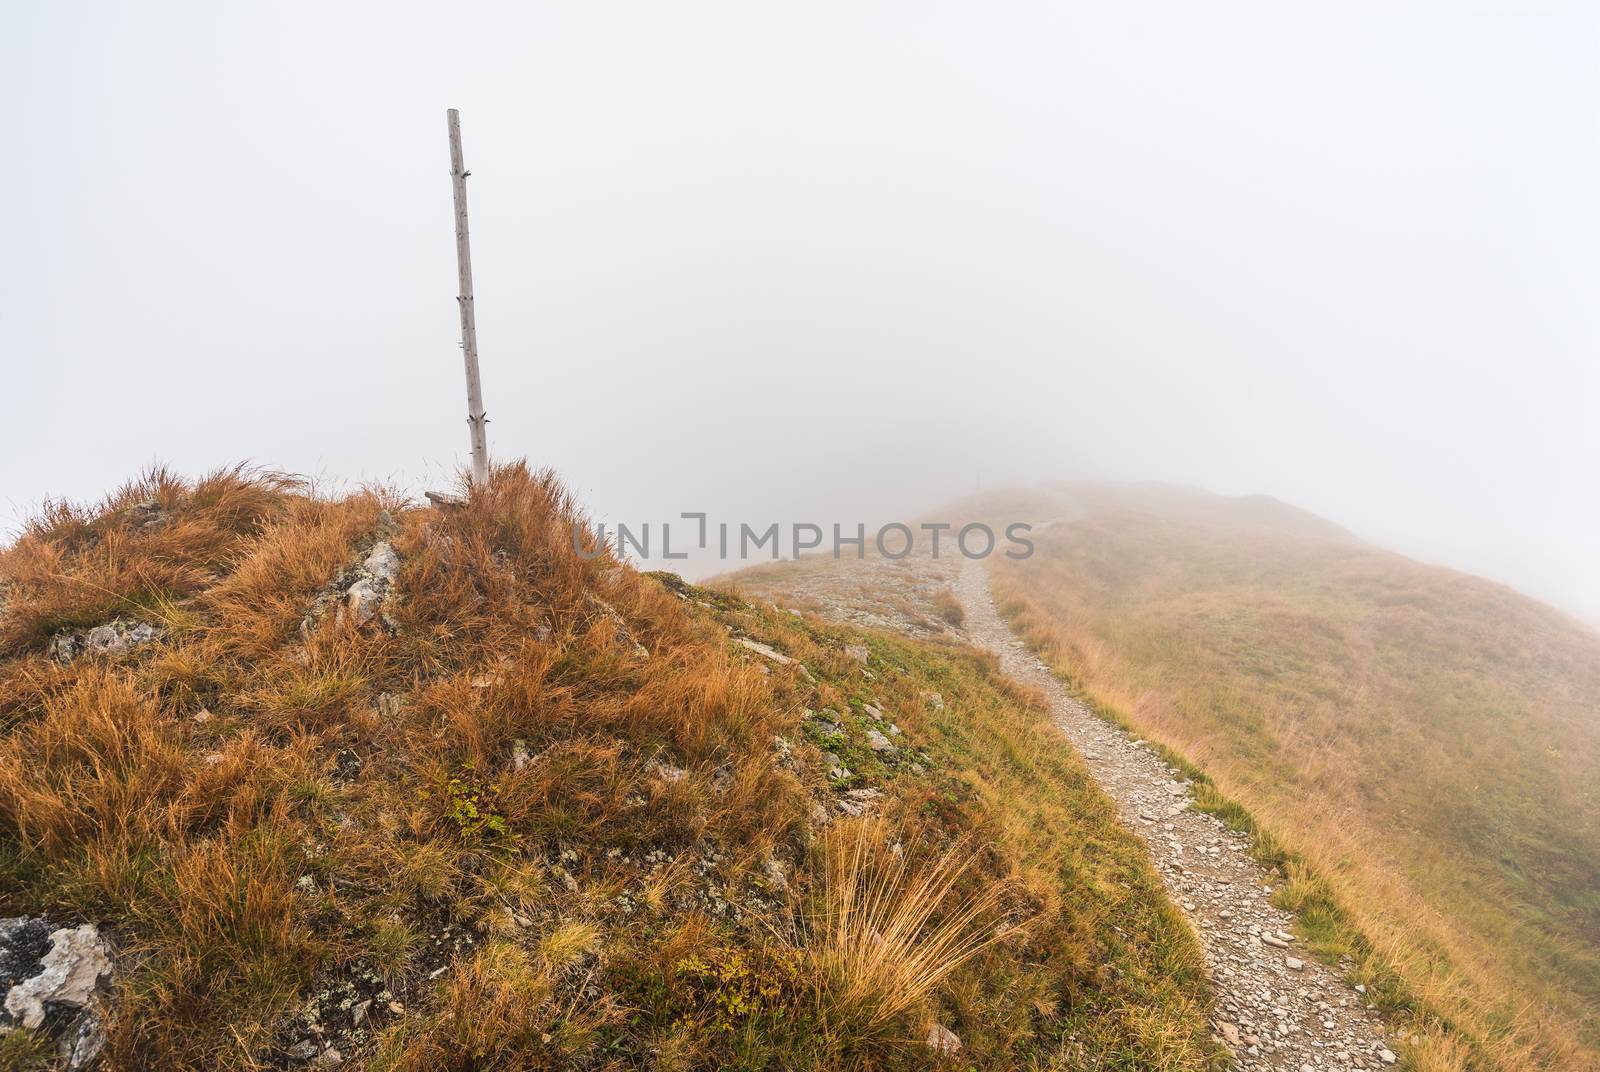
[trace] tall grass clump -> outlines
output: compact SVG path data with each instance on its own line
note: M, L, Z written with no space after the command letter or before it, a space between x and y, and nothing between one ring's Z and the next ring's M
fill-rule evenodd
M920 863L891 841L881 820L863 820L836 825L823 838L824 867L812 949L832 1005L871 1028L881 1027L924 1002L955 971L995 941L1004 884L987 882L974 889L961 886L975 865L972 845L959 840Z

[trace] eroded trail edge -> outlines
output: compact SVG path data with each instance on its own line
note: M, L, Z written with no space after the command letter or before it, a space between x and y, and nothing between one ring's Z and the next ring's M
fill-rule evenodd
M1116 804L1124 824L1143 839L1171 896L1187 915L1200 940L1218 1000L1216 1027L1220 1038L1235 1052L1240 1069L1303 1072L1384 1068L1397 1063L1380 1017L1336 972L1297 950L1291 932L1292 916L1269 903L1274 879L1250 856L1248 836L1228 829L1219 819L1193 810L1188 784L1153 751L1100 718L1072 696L1048 668L1015 636L994 605L984 561L966 560L959 578L959 594L967 615L963 628L972 644L996 653L1006 674L1047 693L1056 725L1083 757L1091 773Z

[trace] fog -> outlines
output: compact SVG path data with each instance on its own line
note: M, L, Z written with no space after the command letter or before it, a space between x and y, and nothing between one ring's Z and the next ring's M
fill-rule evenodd
M479 337L492 455L556 468L596 516L639 523L693 510L752 524L916 516L978 489L1045 479L1162 480L1281 497L1407 554L1486 575L1600 621L1600 362L1595 331L1600 304L1600 11L1582 3L1165 4L674 3L433 6L8 4L0 20L0 86L9 105L0 193L0 346L4 355L0 519L11 529L47 496L95 498L154 461L193 473L244 459L333 481L441 487L467 457L444 109L461 109L469 179Z

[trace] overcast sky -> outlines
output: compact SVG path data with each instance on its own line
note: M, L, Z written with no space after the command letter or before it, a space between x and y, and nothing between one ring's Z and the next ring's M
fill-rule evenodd
M492 453L556 467L598 515L637 522L697 509L754 522L918 514L977 488L1042 478L1158 479L1285 498L1405 553L1486 574L1600 621L1600 17L1594 4L1340 3L558 3L483 5L50 4L12 0L0 15L0 88L9 107L0 190L1 521L11 526L47 495L92 499L155 460L191 472L242 459L332 479L438 486L466 455L444 110L462 109L470 183L480 341Z

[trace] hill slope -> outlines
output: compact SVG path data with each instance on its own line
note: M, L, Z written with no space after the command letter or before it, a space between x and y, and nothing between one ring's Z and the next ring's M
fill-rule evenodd
M116 1069L351 1067L372 1069L1101 1067L1199 1071L1219 1065L1200 954L1142 853L1073 755L1044 729L1046 709L969 648L836 628L573 552L572 507L553 480L507 466L459 510L418 509L381 492L327 500L288 480L234 470L189 483L156 472L91 510L54 507L0 558L0 916L0 989L8 990L0 1069L99 1064ZM39 967L74 942L82 990L58 989L35 1021L11 1000L46 977Z
M1594 1028L1600 981L1600 638L1557 612L1494 584L1368 547L1289 508L1244 500L1059 489L1045 497L1015 496L1005 506L1063 520L1037 535L1038 553L1025 562L995 560L995 593L1021 633L1061 671L1135 728L1178 749L1333 882L1340 900L1378 947L1403 969L1414 994L1500 1054L1500 1067L1593 1068L1600 1043Z

